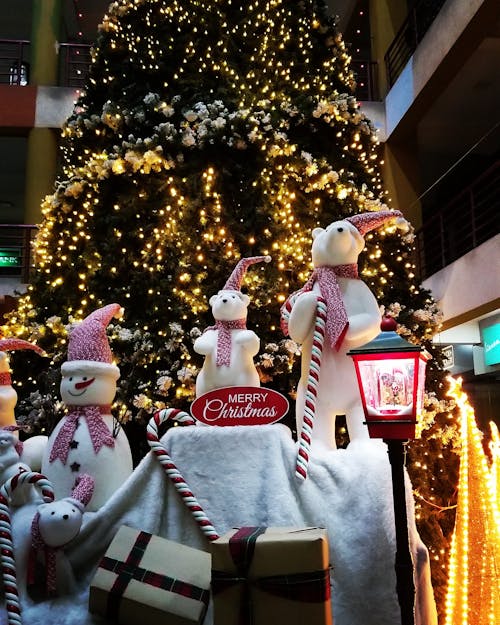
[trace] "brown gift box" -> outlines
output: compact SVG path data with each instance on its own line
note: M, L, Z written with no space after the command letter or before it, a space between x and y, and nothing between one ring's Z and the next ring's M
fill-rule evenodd
M124 525L120 527L99 565L90 586L89 610L121 625L143 625L147 623L168 623L172 625L185 625L200 624L204 618L209 598L211 558L210 554Z
M211 543L212 563L212 590L214 606L214 625L332 625L330 594L329 553L326 529L315 528L246 527L232 530Z

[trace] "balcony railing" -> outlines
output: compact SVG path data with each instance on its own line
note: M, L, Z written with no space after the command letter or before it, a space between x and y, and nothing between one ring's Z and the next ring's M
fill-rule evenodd
M384 56L389 87L393 85L426 33L440 11L446 0L416 0L409 10L408 15L396 36Z
M91 60L91 44L61 43L59 47L59 86L75 88L84 88ZM26 85L29 81L29 48L30 42L25 40L12 40L0 39L0 83L7 84ZM353 59L351 63L351 67L355 74L357 83L356 96L359 100L372 101L379 99L377 80L377 62Z
M26 40L14 40L0 39L0 84L20 85L24 86L29 84L29 64L30 42ZM61 43L59 47L59 76L58 85L66 87L83 88L86 80L91 59L90 52L91 45L87 44Z
M91 46L87 44L62 43L60 46L60 85L63 86L77 88L83 88L85 84L91 60L90 50Z
M442 269L500 232L500 161L498 161L461 192L422 226L416 233L417 241L417 250L420 278L424 279Z
M37 231L37 225L22 225L0 224L0 278L9 277L19 278L21 283L26 283L28 282L32 256L32 243Z
M0 84L21 85L26 85L29 81L29 48L30 42L26 40L14 40L0 39Z
M351 62L351 67L356 77L357 86L356 89L356 99L364 101L375 101L380 99L379 96L377 76L377 62L358 59L353 59Z

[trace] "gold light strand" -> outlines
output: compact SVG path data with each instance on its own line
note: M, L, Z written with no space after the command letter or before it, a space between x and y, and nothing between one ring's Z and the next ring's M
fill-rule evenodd
M480 432L476 424L474 412L468 401L467 395L461 390L461 379L456 380L448 376L450 387L449 395L454 398L460 411L461 423L461 449L457 512L455 527L451 546L448 577L448 585L445 604L445 625L497 625L500 621L500 518L497 494L482 445Z

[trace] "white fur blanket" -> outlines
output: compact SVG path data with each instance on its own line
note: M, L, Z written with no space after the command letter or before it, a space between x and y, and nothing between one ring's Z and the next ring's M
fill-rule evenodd
M162 441L219 534L238 526L322 526L328 531L332 572L332 608L335 625L400 625L400 613L395 590L396 581L394 572L395 540L391 475L386 446L380 441L369 441L352 444L345 450L332 451L311 460L308 479L300 485L294 475L297 448L285 426L276 424L271 426L235 427L177 427L169 430ZM173 487L156 457L151 452L142 461L128 480L98 512L85 513L82 532L66 550L77 576L79 587L74 595L35 604L25 598L22 617L25 625L37 625L43 622L53 625L96 625L105 622L87 612L89 582L97 565L118 528L124 524L202 549L208 550L207 541ZM437 619L431 584L427 550L416 532L410 484L407 480L407 492L410 538L415 563L416 603L416 625L436 625ZM29 533L30 512L25 506L13 514L15 540L24 540ZM213 625L210 607L204 625Z

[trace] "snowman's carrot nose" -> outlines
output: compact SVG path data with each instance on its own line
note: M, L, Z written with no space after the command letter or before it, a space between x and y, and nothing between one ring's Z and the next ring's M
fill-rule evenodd
M75 388L78 389L82 389L87 387L94 382L95 378L92 378L92 379L76 383L75 384Z

